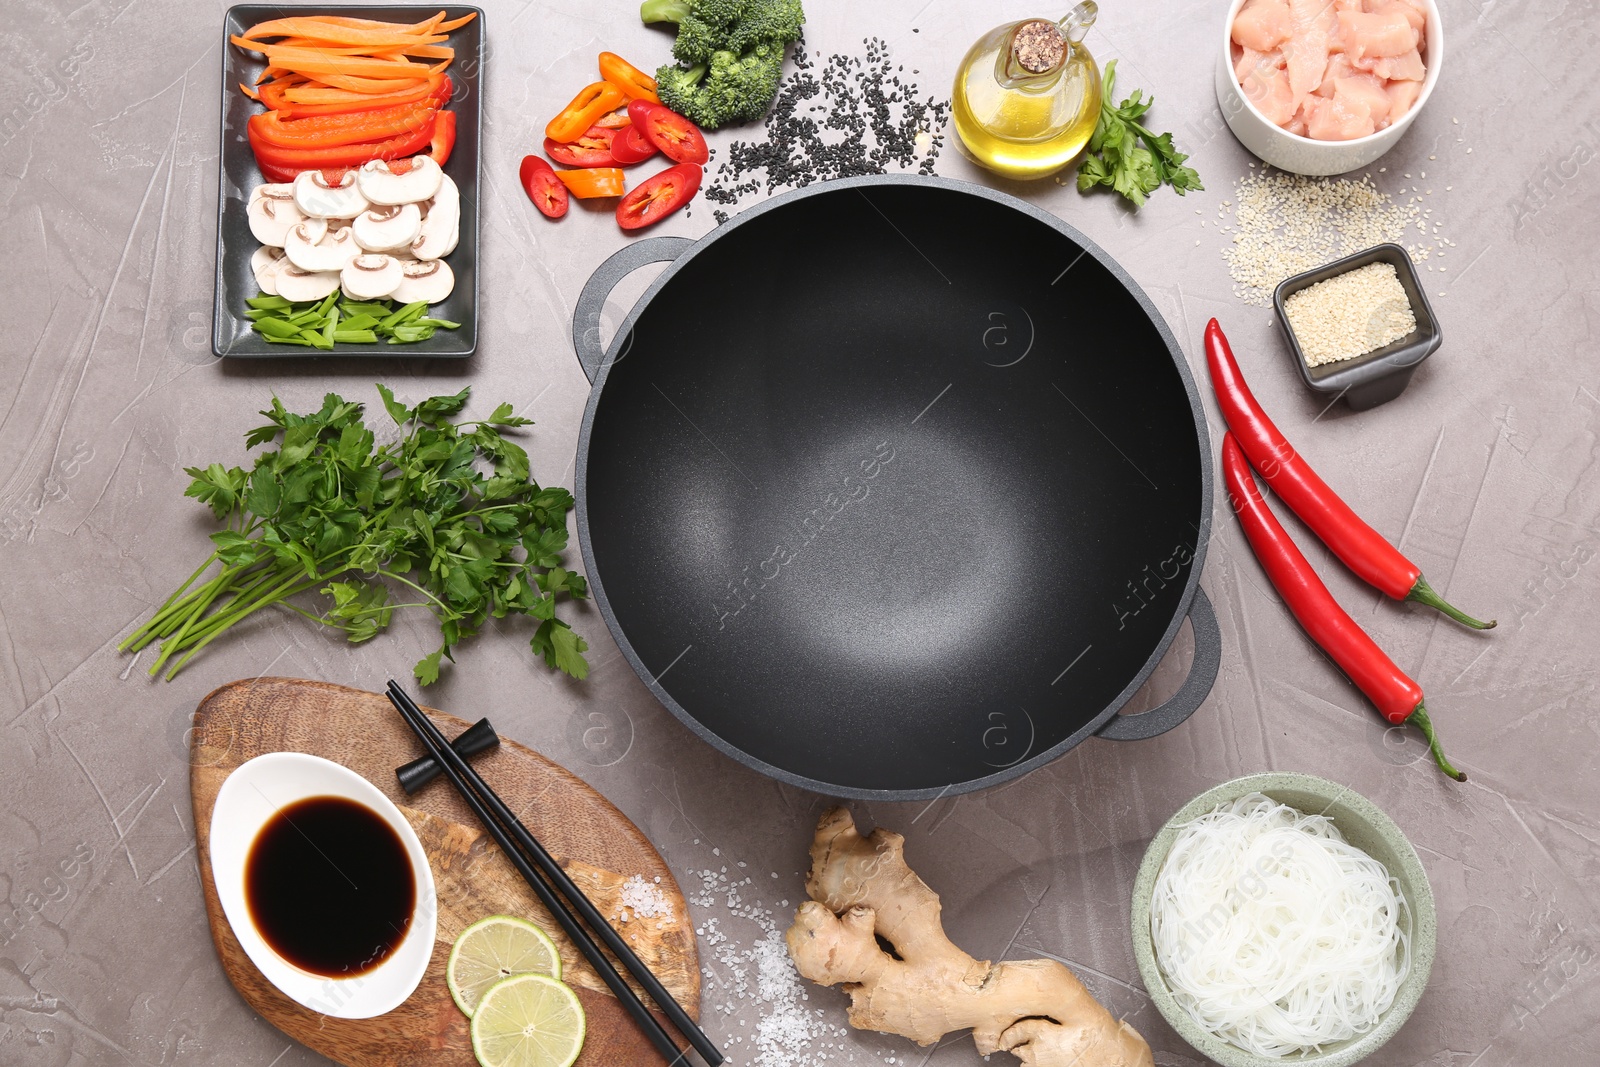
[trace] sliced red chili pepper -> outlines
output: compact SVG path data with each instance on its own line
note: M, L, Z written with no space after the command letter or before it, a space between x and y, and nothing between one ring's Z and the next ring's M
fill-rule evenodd
M1446 602L1426 583L1419 568L1360 517L1325 483L1291 445L1260 406L1249 389L1217 320L1211 319L1204 334L1208 365L1222 414L1254 468L1341 561L1359 577L1392 598L1421 602L1472 628L1489 629L1496 624L1473 619Z
M559 218L566 214L569 206L569 193L567 187L558 178L548 162L536 155L527 155L522 161L519 171L519 177L526 194L540 212L550 218Z
M586 86L546 127L546 136L558 142L567 143L577 139L603 115L618 108L626 98L621 90L603 80Z
M438 113L432 134L429 140L429 154L442 169L450 158L456 140L457 118L455 111L445 110Z
M1413 721L1422 731L1441 771L1461 782L1467 777L1453 767L1444 755L1425 708L1422 688L1399 668L1358 624L1343 610L1268 507L1252 475L1246 457L1232 431L1224 435L1221 453L1225 483L1233 506L1253 550L1272 583L1300 625L1392 724Z
M637 127L630 124L615 131L610 147L611 156L617 162L625 166L640 162L656 154L658 150L654 144L644 137Z
M545 139L544 150L555 161L572 167L601 167L610 166L617 162L612 156L612 144L616 131L593 125L576 139L565 144L550 138Z
M564 170L555 172L558 179L565 185L572 195L582 199L621 196L625 187L623 171L615 168L592 168L590 169Z
M634 126L667 157L678 163L705 164L709 158L709 150L703 135L697 126L664 106L640 99L629 103L628 112Z
M355 167L373 159L395 159L412 156L424 150L435 137L436 127L447 126L453 144L454 112L437 112L434 119L415 131L387 140L320 148L287 148L262 141L257 135L253 126L247 125L247 136L259 165L264 169L271 166L277 173Z
M702 169L698 164L679 164L660 172L635 188L619 204L616 212L618 224L625 230L640 229L654 224L684 205L695 195L702 181Z
M262 142L284 148L327 148L383 140L407 134L419 128L431 125L437 109L426 101L369 111L309 117L284 121L279 112L271 111L251 115L248 124L255 137Z

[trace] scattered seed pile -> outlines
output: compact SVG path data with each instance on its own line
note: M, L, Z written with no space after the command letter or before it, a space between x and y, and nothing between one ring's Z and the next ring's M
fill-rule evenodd
M1426 199L1434 191L1415 184L1400 202L1379 190L1370 175L1357 180L1310 178L1265 170L1237 181L1234 200L1224 201L1217 211L1220 231L1233 236L1222 252L1235 284L1235 294L1251 305L1270 306L1274 289L1283 279L1384 242L1400 244L1419 265L1436 254L1442 258L1454 243L1443 237ZM1231 212L1233 225L1226 224Z
M1308 366L1312 367L1361 356L1408 335L1416 328L1415 314L1393 264L1379 262L1340 274L1288 296L1284 303L1285 313Z
M703 193L708 201L731 208L748 196L850 176L885 173L892 165L930 175L944 142L944 128L950 116L950 101L921 96L917 84L903 79L904 67L892 64L887 44L878 38L865 38L865 56L807 54L803 38L794 48L795 71L785 78L765 122L765 139L732 142ZM730 213L718 207L713 211L718 223L726 221Z
M719 967L702 971L707 984L704 999L709 1009L738 1022L730 1027L736 1036L722 1044L731 1064L747 1064L753 1067L807 1067L843 1058L848 1028L828 1022L822 1009L809 1006L807 989L789 957L782 935L792 916L791 900L778 900L776 913L760 899L746 900L755 890L755 878L743 873L746 865L740 862L731 876L727 867L697 871L702 883L698 891L688 889L688 903L703 909L719 908L724 914L706 918L696 929L701 945L713 955ZM724 918L756 936L734 938L724 926Z

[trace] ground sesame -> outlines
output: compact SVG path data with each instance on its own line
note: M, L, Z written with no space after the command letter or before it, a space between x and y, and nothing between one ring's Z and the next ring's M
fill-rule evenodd
M793 50L795 70L784 79L765 123L765 139L732 142L703 193L708 201L731 208L747 197L836 178L887 172L892 167L931 175L943 144L950 113L950 101L921 96L918 85L904 80L890 59L888 45L878 38L864 39L865 56L834 55L819 63L808 56L801 41ZM719 208L713 210L718 223L726 221L730 213Z
M1393 264L1378 262L1340 274L1290 295L1284 302L1286 317L1309 367L1359 357L1408 335L1416 329L1415 315Z
M1255 306L1270 306L1273 290L1283 279L1381 243L1392 242L1404 246L1415 262L1421 262L1447 241L1435 233L1430 235L1418 196L1400 203L1379 191L1371 176L1357 180L1308 178L1267 170L1238 180L1232 208L1237 226L1230 243L1222 248L1238 297ZM1406 231L1414 226L1423 236L1419 241L1407 242Z

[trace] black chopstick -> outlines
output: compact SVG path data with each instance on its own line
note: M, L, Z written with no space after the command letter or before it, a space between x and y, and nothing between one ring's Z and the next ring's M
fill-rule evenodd
M722 1054L556 862L469 764L450 746L442 734L401 687L391 679L388 696L457 789L548 910L653 1043L672 1064L687 1062L687 1053L678 1049L668 1034L609 961L578 918L533 869L518 844L613 953L711 1067L717 1067L725 1060Z

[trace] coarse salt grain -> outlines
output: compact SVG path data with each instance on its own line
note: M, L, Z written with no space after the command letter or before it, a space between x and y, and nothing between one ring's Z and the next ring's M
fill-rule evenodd
M1393 264L1379 262L1345 272L1290 295L1284 302L1287 319L1309 367L1358 357L1408 335L1416 328L1415 315Z
M653 882L646 882L642 876L635 874L624 882L620 897L620 903L630 914L623 918L654 918L672 915L672 907L665 893Z

